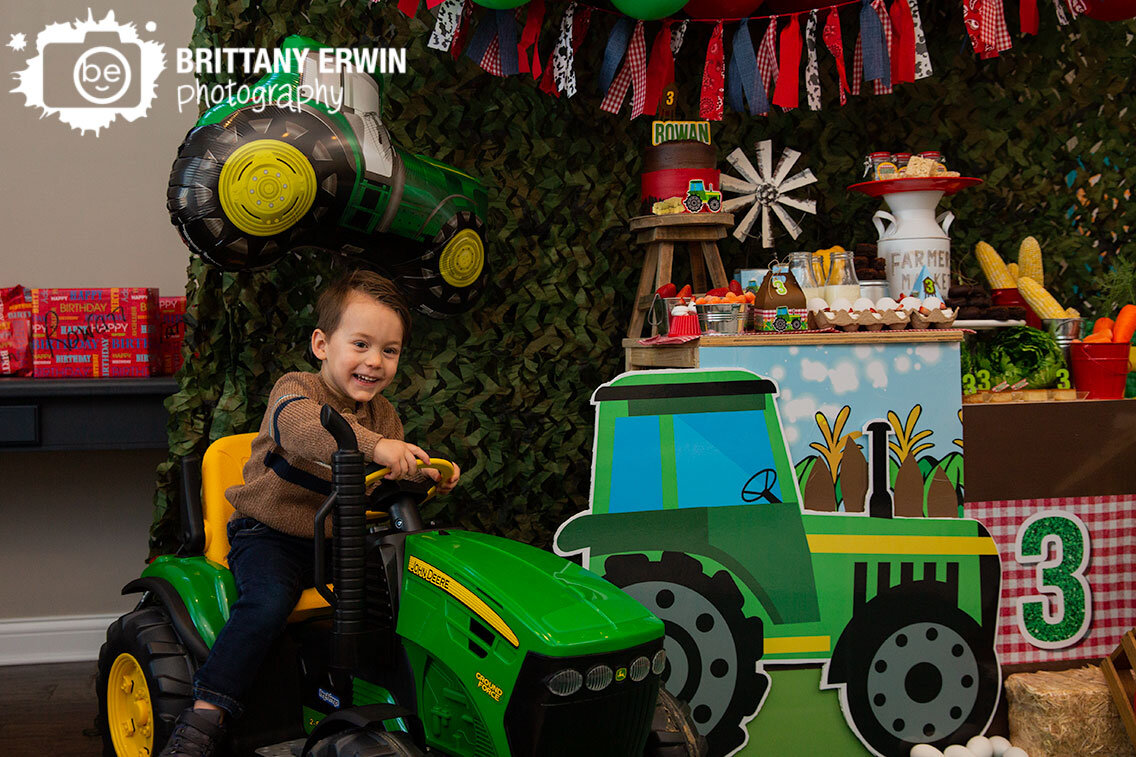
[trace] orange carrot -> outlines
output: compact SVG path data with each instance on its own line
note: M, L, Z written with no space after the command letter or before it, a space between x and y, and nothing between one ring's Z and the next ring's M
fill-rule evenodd
M1119 343L1129 343L1136 332L1136 305L1132 304L1128 304L1123 307L1118 314L1113 329L1113 341Z
M1100 318L1094 323L1093 334L1107 329L1112 329L1114 326L1114 321L1110 318L1104 317L1105 318Z
M1105 329L1107 330L1092 333L1083 339L1083 343L1108 343L1113 341L1113 333L1111 329Z

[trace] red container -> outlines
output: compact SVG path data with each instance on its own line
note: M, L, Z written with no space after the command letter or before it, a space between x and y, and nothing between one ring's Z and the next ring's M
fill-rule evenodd
M1128 361L1130 345L1126 343L1092 343L1074 342L1069 347L1070 365L1075 388L1079 392L1088 392L1087 399L1123 399L1128 371Z
M1022 296L1017 288L1005 288L992 290L992 304L1006 307L1013 306L1025 308L1026 314L1025 321L1028 326L1039 329L1043 329L1043 324L1041 320L1034 312Z
M158 348L158 290L153 288L105 288L101 289L33 289L34 318L33 325L33 369L35 378L72 377L145 377L156 371Z

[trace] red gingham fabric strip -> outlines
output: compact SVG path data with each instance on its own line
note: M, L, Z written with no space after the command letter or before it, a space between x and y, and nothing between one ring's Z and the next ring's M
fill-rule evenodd
M997 57L1000 53L1011 48L1012 43L1006 23L1003 5L1003 0L983 0L981 8L981 36L986 49L982 55L983 58Z
M1034 663L1045 661L1102 658L1113 650L1124 632L1136 625L1136 536L1136 496L1112 496L978 502L966 503L967 515L983 523L997 543L1002 565L1002 587L996 651L1002 664ZM1091 625L1083 638L1072 646L1054 650L1039 649L1021 634L1018 623L1019 599L1041 596L1037 584L1037 564L1019 564L1015 558L1016 537L1021 526L1028 518L1043 510L1065 510L1081 520L1089 533L1089 563L1084 573L1091 591Z
M757 62L762 81L768 95L773 92L778 76L778 65L776 49L777 25L777 17L771 17L757 55Z

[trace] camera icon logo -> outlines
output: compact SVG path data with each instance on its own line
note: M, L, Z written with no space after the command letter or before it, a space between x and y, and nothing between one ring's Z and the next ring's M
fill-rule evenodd
M93 130L96 134L119 117L131 122L146 114L156 94L156 80L165 67L165 57L161 43L141 40L133 24L116 22L112 10L103 20L95 21L89 10L87 20L77 20L69 24L49 24L37 37L36 48L40 54L27 61L29 67L15 74L21 83L14 91L24 93L28 106L40 107L47 115L58 114L62 121L83 132Z
M119 108L135 107L139 104L141 93L136 72L141 66L141 48L138 42L122 42L118 33L88 33L82 43L53 43L43 47L45 104L55 108L94 107L113 106Z

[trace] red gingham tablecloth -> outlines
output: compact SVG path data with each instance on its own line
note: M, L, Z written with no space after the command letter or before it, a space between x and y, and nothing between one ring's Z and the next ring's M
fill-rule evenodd
M1000 555L1002 580L999 624L996 648L1001 664L1032 663L1057 660L1102 658L1112 652L1124 632L1136 625L1136 495L1060 498L966 503L966 515L983 523L996 541ZM1084 573L1091 591L1091 621L1085 636L1072 645L1061 649L1043 649L1033 645L1020 631L1017 616L1019 598L1040 595L1036 584L1037 564L1019 564L1016 559L1016 538L1023 522L1042 511L1064 511L1078 517L1089 532L1089 561Z

